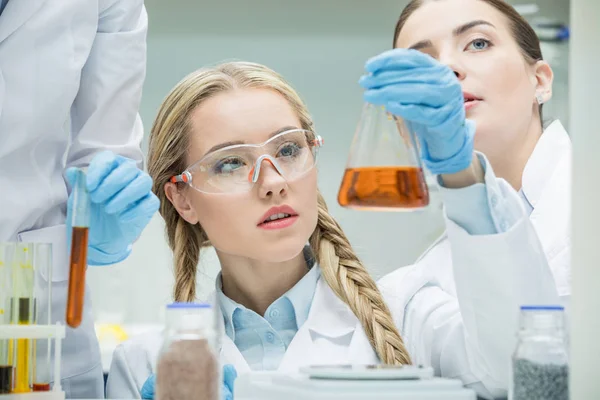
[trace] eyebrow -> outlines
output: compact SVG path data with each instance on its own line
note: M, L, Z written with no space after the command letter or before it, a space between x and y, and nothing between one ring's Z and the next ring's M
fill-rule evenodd
M475 20L470 22L469 22L458 27L453 30L453 36L459 36L463 34L473 28L477 26L484 25L490 26L495 28L495 26L489 22L484 20ZM409 49L418 50L425 48L432 47L433 45L431 40L423 40L416 43L409 47Z
M239 140L237 141L230 141L221 143L214 146L208 150L205 154L205 155L220 149L231 146L236 145L243 144L246 142ZM281 133L286 131L300 128L293 126L286 126L272 132L269 136L269 138L271 138Z

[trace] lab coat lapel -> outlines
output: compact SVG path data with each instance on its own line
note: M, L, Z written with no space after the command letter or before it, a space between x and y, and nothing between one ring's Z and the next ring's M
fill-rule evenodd
M9 0L0 18L0 43L2 42L20 27L37 11L39 10L42 5L46 0ZM57 2L57 7L61 7L60 6Z
M349 349L358 321L347 305L340 300L329 287L323 278L319 278L314 296L307 320L299 330L290 344L278 370L284 372L296 371L300 366L314 364L345 363L349 362Z
M556 280L559 294L564 295L569 294L570 280L569 256L570 242L570 219L571 201L570 196L571 178L571 140L559 121L554 121L544 132L527 164L523 174L523 192L533 207L530 220L536 231Z

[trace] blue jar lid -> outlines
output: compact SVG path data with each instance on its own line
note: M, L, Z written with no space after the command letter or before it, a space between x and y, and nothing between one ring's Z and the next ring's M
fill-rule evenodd
M212 308L212 305L208 303L200 303L180 302L175 302L167 305L167 309L191 309L208 308Z

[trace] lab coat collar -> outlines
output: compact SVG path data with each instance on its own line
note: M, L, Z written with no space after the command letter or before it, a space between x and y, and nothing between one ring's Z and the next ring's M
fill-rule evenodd
M354 332L357 326L358 320L349 307L337 297L327 283L321 276L317 283L317 287L306 325L308 330L319 335L329 338L337 338Z
M536 146L525 167L522 178L522 191L534 210L541 198L545 188L551 181L559 160L571 151L571 141L566 131L560 121L556 120L545 129Z
M37 11L38 11L46 0L28 0L24 1L14 0L10 0L7 4L0 18L0 43L7 38L20 27Z

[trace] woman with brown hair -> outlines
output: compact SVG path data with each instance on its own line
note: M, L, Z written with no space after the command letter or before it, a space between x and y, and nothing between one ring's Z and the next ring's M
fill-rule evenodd
M417 267L404 268L384 278L379 286L375 284L326 206L317 188L317 154L323 140L317 135L306 106L284 79L264 66L250 63L227 63L194 72L181 81L163 101L151 133L149 167L175 259L175 301L194 301L196 272L201 247L214 246L222 268L215 287L225 332L221 354L223 364L233 364L239 373L255 370L296 371L301 365L343 363L425 364L433 366L438 375L459 378L485 396L492 397L506 389L502 368L508 368L519 304L551 304L559 301L551 271L517 192L503 179L498 179L484 154L472 151L476 124L466 120L461 83L452 69L417 51L378 56L366 65L371 74L362 79L366 100L382 104L411 123L422 143L424 161L439 177L446 206L448 240L433 248ZM122 344L115 352L107 389L109 397L137 397L151 374L161 339L155 335ZM492 7L478 10L478 19L488 18L502 32L510 32L510 24ZM438 265L455 278L457 291L429 270ZM428 76L428 87L418 75ZM460 104L451 96L460 95Z

